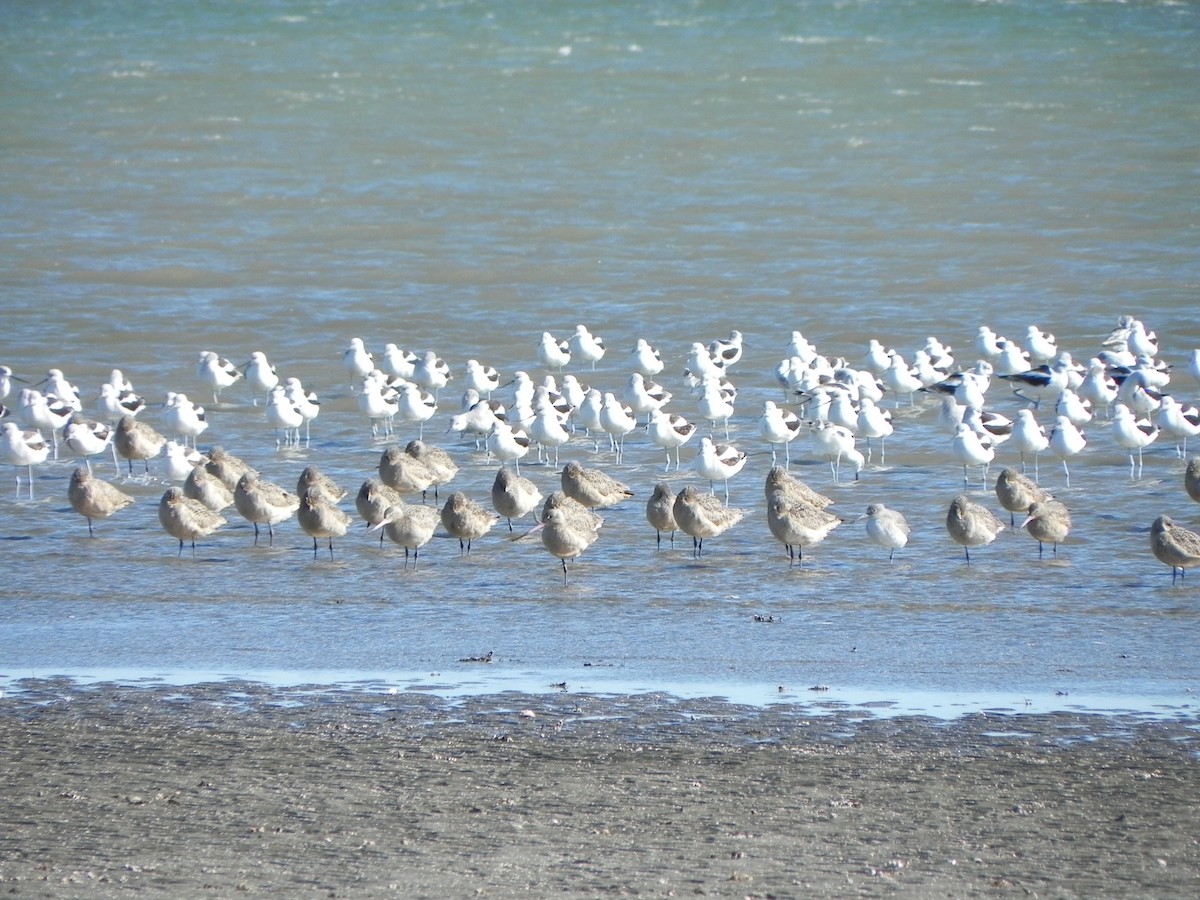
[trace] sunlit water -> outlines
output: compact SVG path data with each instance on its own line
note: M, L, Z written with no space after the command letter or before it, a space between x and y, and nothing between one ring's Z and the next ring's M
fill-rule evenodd
M467 691L518 687L720 693L761 703L824 686L832 697L895 698L916 709L948 704L1187 708L1200 684L1200 595L1149 554L1147 526L1161 512L1200 526L1172 448L1155 444L1137 481L1100 421L1070 474L1043 458L1042 482L1072 508L1074 531L1054 559L1017 528L974 554L970 568L944 530L945 507L963 484L930 400L899 408L886 462L836 486L806 437L793 444L793 472L836 497L845 523L795 570L766 528L761 481L771 461L755 423L764 399L784 399L771 376L793 329L857 364L873 336L909 356L935 333L968 364L980 323L1018 339L1035 322L1085 360L1124 312L1157 330L1180 400L1200 398L1182 363L1199 343L1197 12L1193 4L1028 3L590 4L584 5L196 4L155 7L116 3L10 5L0 10L3 331L0 361L35 379L57 365L90 396L115 365L156 403L171 389L208 400L194 370L198 350L212 349L240 363L258 349L323 397L309 448L281 453L242 384L211 406L201 447L221 443L288 488L311 461L355 492L387 444L372 439L339 361L349 337L440 352L457 373L424 435L451 448L462 468L453 486L486 503L495 465L442 432L456 407L466 358L539 376L534 348L543 329L564 337L581 321L605 338L610 353L584 381L620 392L636 337L661 347L675 412L699 418L681 375L690 342L746 333L731 439L752 457L729 491L748 518L693 559L686 537L658 552L642 509L664 461L642 432L630 435L623 467L580 435L561 454L615 472L635 489L635 500L607 512L601 538L571 570L569 584L536 535L513 544L500 528L462 559L455 541L437 537L407 573L399 550L357 532L317 557L293 520L268 549L231 508L229 527L181 559L156 520L162 461L149 482L124 485L140 502L98 526L94 541L64 500L69 459L38 469L33 503L5 491L0 506L0 674L184 680L233 675L275 682L373 683ZM904 511L915 532L892 566L853 519L875 500ZM558 473L528 460L522 471L551 491ZM1019 408L999 383L989 397L1002 413ZM999 508L974 474L971 493ZM991 476L1016 456L1003 447Z

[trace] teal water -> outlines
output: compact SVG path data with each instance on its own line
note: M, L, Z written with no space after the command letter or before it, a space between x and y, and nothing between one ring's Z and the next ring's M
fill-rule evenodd
M258 349L324 398L309 449L281 453L244 389L229 390L200 446L221 443L287 486L312 461L354 490L379 457L338 359L350 336L440 352L460 374L467 358L540 376L533 349L543 329L564 337L583 321L612 348L588 382L619 392L638 336L662 348L675 411L697 418L680 372L689 345L741 329L748 338L731 438L752 456L730 493L751 514L695 564L682 546L656 554L640 509L662 466L659 452L634 433L620 474L640 496L612 512L566 588L539 542L486 539L468 561L436 538L415 575L360 535L319 561L293 521L272 550L257 549L239 516L192 559L178 560L154 513L163 482L128 485L141 502L101 525L93 541L64 501L69 460L41 468L33 501L0 499L0 674L153 673L428 672L431 682L520 679L676 687L816 684L896 693L974 691L1066 703L1081 695L1186 705L1198 685L1196 589L1171 583L1147 547L1148 522L1165 511L1193 529L1200 524L1170 447L1154 445L1136 481L1103 424L1094 424L1068 489L1055 463L1043 461L1042 481L1073 509L1075 530L1057 561L1040 562L1027 535L1006 533L968 569L941 524L961 480L931 406L902 410L885 467L837 488L806 438L794 444L795 472L835 496L848 520L878 499L905 511L915 540L892 567L849 521L794 572L762 521L761 480L771 459L755 422L764 399L781 399L771 374L793 330L856 364L873 336L909 356L935 333L967 363L979 324L1019 338L1031 322L1054 332L1078 360L1094 354L1119 314L1136 314L1158 333L1180 400L1196 402L1200 387L1181 370L1200 339L1197 174L1200 146L1195 4L1036 3L564 4L207 3L158 6L116 3L7 5L0 10L0 280L5 301L0 361L35 380L55 365L91 393L116 365L155 403L171 389L202 399L195 354L209 348L242 363ZM484 502L495 468L443 433L462 381L448 387L426 435L450 446L463 468L454 486ZM612 470L612 456L577 438L563 455ZM459 659L495 651L492 676ZM993 388L994 407L1011 415L1019 405ZM525 466L548 491L556 473Z

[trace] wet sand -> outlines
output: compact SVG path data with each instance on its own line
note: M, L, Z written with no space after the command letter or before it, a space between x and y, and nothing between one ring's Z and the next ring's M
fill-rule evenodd
M975 714L953 720L875 717L863 710L822 710L819 702L762 709L656 695L611 698L566 693L510 694L451 701L423 694L323 693L226 684L183 688L94 686L42 681L21 683L0 701L5 827L0 833L0 892L17 896L234 895L459 897L598 896L924 896L1159 897L1195 895L1200 886L1200 732L1197 719L1154 721L1140 716Z

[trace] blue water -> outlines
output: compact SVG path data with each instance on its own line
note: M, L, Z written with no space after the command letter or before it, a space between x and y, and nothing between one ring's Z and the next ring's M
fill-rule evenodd
M241 385L212 407L201 447L220 442L287 487L311 461L355 491L386 444L372 440L339 362L349 337L440 352L457 371L425 436L451 448L463 468L454 486L485 502L495 467L442 431L456 405L466 358L541 376L533 350L543 329L565 338L580 321L605 338L610 354L585 381L619 392L638 336L662 348L673 411L698 417L680 373L690 342L746 333L731 440L752 455L730 498L750 514L693 563L684 542L656 553L640 505L661 473L662 455L635 432L618 473L639 496L607 514L601 539L573 569L568 586L536 536L512 545L495 532L466 560L448 538L434 539L415 574L359 533L319 560L293 521L266 550L232 509L229 527L182 560L156 522L162 461L149 482L124 485L140 502L100 525L93 541L64 501L68 459L39 469L33 503L0 491L0 675L234 676L289 680L460 686L555 684L772 697L812 686L928 707L932 696L981 705L1187 706L1199 686L1197 589L1176 584L1148 551L1147 525L1163 512L1196 529L1200 510L1182 491L1182 461L1156 443L1138 480L1100 422L1066 483L1058 464L1042 460L1042 482L1072 508L1075 526L1058 558L1041 560L1026 534L1006 532L967 567L941 522L962 481L929 403L899 410L886 466L837 487L806 437L794 444L794 472L834 496L847 520L877 500L904 511L914 540L891 567L850 520L792 571L764 523L761 481L771 458L755 422L764 399L782 399L771 374L793 330L856 364L874 336L907 356L935 333L967 364L979 324L1018 338L1035 322L1085 361L1124 312L1157 330L1178 398L1195 403L1200 386L1182 370L1199 344L1197 12L1193 4L1034 3L568 4L196 4L154 7L116 3L7 5L0 12L2 362L34 380L58 366L90 395L116 365L155 403L172 389L206 400L194 363L203 348L243 363L257 349L323 396L309 449L281 452ZM577 438L562 454L613 471L612 456ZM556 474L529 462L523 469L550 491ZM1010 416L1020 405L999 387L988 398ZM458 662L493 650L490 665Z

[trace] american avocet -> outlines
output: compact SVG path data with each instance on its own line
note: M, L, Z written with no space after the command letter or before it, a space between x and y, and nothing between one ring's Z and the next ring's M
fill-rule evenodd
M1043 400L1056 401L1068 385L1069 363L1061 359L1057 359L1050 363L1033 368L1020 373L997 376L1008 381L1013 387L1013 394L1032 403L1038 408Z
M772 465L776 463L777 455L776 447L781 444L785 447L785 466L790 466L790 443L800 434L801 420L793 411L782 409L771 400L764 401L763 410L758 421L760 436L771 445L772 457Z
M710 425L710 433L714 433L717 422L723 422L726 440L729 439L728 421L734 414L734 403L727 390L723 388L719 378L710 376L705 378L698 387L698 407L701 417L709 421Z
M567 560L577 558L597 540L602 522L599 516L593 515L587 518L569 514L567 510L560 507L549 510L539 527L544 548L552 555L560 560L563 571L564 586L568 577Z
M1053 555L1057 558L1057 545L1066 539L1072 524L1070 514L1066 506L1054 500L1047 500L1034 503L1029 509L1027 518L1021 524L1038 543L1040 559L1043 554L1043 543L1048 542L1052 543Z
M714 443L711 438L703 437L692 467L696 472L710 483L710 491L714 490L714 482L723 481L726 504L729 499L728 480L742 471L746 464L747 455L732 445Z
M715 339L709 343L707 349L710 357L726 370L730 369L739 362L743 354L744 337L740 331L732 330L728 339Z
M877 339L873 338L869 340L867 351L863 359L863 367L874 376L881 376L891 364L890 351Z
M465 366L464 384L466 388L478 391L481 396L490 399L492 392L498 388L500 383L499 373L494 367L485 365L474 359L467 359Z
M1144 323L1139 320L1133 319L1126 341L1128 349L1137 356L1143 356L1154 357L1158 355L1159 347L1157 335L1153 332L1147 332Z
M857 398L851 390L835 387L831 383L830 401L825 418L831 423L842 426L853 433L857 433L858 423L858 415Z
M1001 351L999 355L991 360L994 368L994 374L998 377L1016 374L1026 371L1031 367L1028 356L1015 341L998 342Z
M1001 341L1007 340L997 335L988 325L981 325L978 329L974 344L979 357L986 360L993 360L1000 356L1002 350Z
M365 376L375 368L373 356L366 348L361 337L353 337L342 353L342 363L349 376L352 390Z
M196 438L209 427L204 408L195 404L183 393L169 392L166 396L162 417L167 432L181 439L185 445L196 446Z
M56 460L59 441L58 434L74 414L73 408L35 389L29 388L20 390L19 398L18 413L22 421L31 428L50 435L53 456Z
M803 568L803 548L818 545L835 528L843 522L840 518L805 502L790 502L782 492L777 491L768 499L767 508L768 526L773 536L785 546L789 557L789 568L798 560Z
M114 423L124 416L135 416L144 409L146 405L143 399L131 391L125 392L121 391L111 383L107 382L101 385L96 407L102 418L107 422Z
M268 360L264 352L260 351L254 351L245 367L245 378L251 390L253 405L258 405L258 394L266 395L279 384L279 378L275 368Z
M381 455L378 467L379 476L383 483L399 493L402 497L413 494L424 494L433 484L434 474L424 462L406 453L398 445L386 448Z
M61 369L53 368L48 371L46 378L40 383L44 385L44 395L56 399L60 404L68 407L74 412L82 412L82 404L78 395L78 388L67 379Z
M981 466L983 485L986 489L988 468L996 455L991 440L976 433L969 425L964 422L958 426L951 444L951 449L956 460L962 465L964 474L964 486L968 481L968 466Z
M1193 349L1190 355L1187 370L1188 374L1196 381L1200 381L1200 349ZM3 395L0 395L1 400Z
M854 446L854 436L848 429L826 422L811 422L813 439L816 446L816 456L828 460L835 484L840 484L840 463L855 454L861 459ZM862 467L856 460L856 471Z
M407 504L400 501L384 511L382 519L371 526L370 530L383 529L383 535L387 536L392 542L405 549L404 569L408 569L409 551L411 550L415 570L420 548L431 540L441 519L439 510L430 506Z
M696 427L681 416L667 413L660 409L651 413L647 430L651 441L666 452L667 462L665 471L670 470L671 450L675 450L676 470L680 467L679 448L689 440L696 431Z
M910 535L910 527L902 514L885 506L882 502L869 505L863 517L866 521L866 533L871 541L889 551L889 562L893 562L895 550L905 548Z
M649 381L639 372L634 372L628 378L622 398L635 415L648 414L665 406L673 397L672 393L666 390L659 384Z
M181 556L185 540L191 543L193 558L195 555L195 538L208 536L225 524L227 520L198 501L187 498L178 486L172 486L163 494L158 507L159 522L167 533L179 541L179 555Z
M434 396L435 402L441 388L445 387L452 376L449 365L432 350L428 350L419 356L414 368L411 380Z
M1057 342L1053 334L1041 331L1036 325L1029 325L1026 331L1025 346L1032 364L1037 365L1050 361L1058 356Z
M1188 439L1200 436L1200 410L1192 406L1183 406L1172 396L1164 395L1157 419L1157 423L1162 433L1176 442L1176 453L1179 458L1186 458Z
M724 372L724 367L720 360L714 360L703 343L693 342L686 361L684 373L690 380L690 384L698 384L707 377L720 378Z
M311 391L306 391L299 379L293 376L286 379L285 384L285 397L302 416L305 430L305 445L309 445L311 421L317 417L320 411L320 402L316 393Z
M564 417L551 403L546 395L548 390L543 386L539 386L537 390L542 402L535 402L534 415L529 425L529 435L539 446L539 459L544 455L545 462L557 468L559 464L559 448L570 440L570 433L564 425ZM553 451L553 463L551 463L550 455Z
M628 486L597 469L587 469L574 460L565 465L561 474L561 485L565 494L589 509L611 507L634 495Z
M459 490L450 495L440 513L442 525L451 536L460 539L460 553L470 554L472 542L487 534L498 520L498 515L488 511Z
M326 499L320 487L309 487L300 497L297 518L302 530L313 538L313 559L318 558L318 540L327 540L330 558L333 559L333 537L344 537L348 530L351 520L345 512Z
M74 417L65 424L62 442L69 452L84 459L87 470L91 474L90 458L111 449L113 453L114 468L119 469L115 451L112 447L113 429L105 424Z
M513 530L512 519L522 517L533 512L544 497L532 480L519 475L507 466L500 466L491 489L492 504L496 511L507 520L509 531Z
M434 416L437 410L437 400L433 394L423 391L415 383L406 383L401 386L399 395L397 399L399 416L402 421L408 423L419 423L419 435L423 440L423 431L424 423Z
M226 358L219 357L217 353L210 351L200 351L197 367L197 374L201 382L212 391L214 404L219 405L221 391L243 377L242 372Z
M215 445L210 448L205 466L207 471L216 477L232 492L236 487L242 476L248 473L259 475L255 470L240 458L228 452L221 445Z
M268 527L269 537L269 545L273 546L273 526L282 523L295 515L299 507L299 498L273 482L261 481L255 472L247 472L240 477L234 490L234 506L241 515L254 526L255 546L259 536L259 526L264 524Z
M620 465L623 455L623 443L625 436L637 427L637 420L631 408L620 402L612 392L605 392L600 414L601 427L610 437L611 449L616 453L616 462Z
M895 406L899 407L901 394L907 394L910 399L910 406L913 405L913 394L926 385L910 371L901 354L893 351L889 367L884 372L881 377L886 389L895 395Z
M1056 418L1056 423L1049 435L1049 452L1053 455L1062 460L1066 479L1067 486L1070 487L1070 475L1067 460L1081 452L1087 445L1086 435L1065 416L1059 414Z
M75 511L86 518L90 536L94 537L93 520L106 518L134 502L134 498L107 482L94 478L87 469L80 467L73 470L68 487L68 499L71 506Z
M167 480L184 482L198 466L203 464L205 457L195 449L175 441L168 441L165 447L165 467Z
M1020 453L1023 470L1025 466L1026 453L1032 455L1035 469L1035 480L1038 476L1038 455L1049 447L1049 440L1044 429L1035 419L1031 409L1023 409L1018 411L1016 420L1011 433L1012 445Z
M28 383L22 378L15 375L11 367L4 365L0 365L0 400L6 399L10 394L12 390L12 382Z
M656 531L656 547L661 548L661 536L663 532L670 532L670 540L673 547L674 533L679 528L674 518L673 508L676 495L667 482L658 482L646 504L646 514L647 520Z
M297 495L303 496L306 491L313 488L317 489L325 502L335 504L341 501L348 492L314 465L308 465L302 470L297 482Z
M986 508L970 499L966 494L960 494L954 498L949 507L946 523L948 533L955 542L963 546L967 564L970 564L969 548L990 544L1005 527L1002 521Z
M300 427L310 421L302 411L302 406L290 397L286 387L277 385L270 390L264 411L264 417L275 432L277 449L281 446L298 446ZM372 420L373 432L376 421ZM360 394L359 402L361 407L362 399ZM280 436L281 430L283 435L281 443Z
M1129 407L1131 411L1139 415L1145 415L1155 412L1160 408L1162 399L1164 395L1158 386L1153 385L1145 370L1136 370L1131 372L1120 382L1117 393L1117 399L1123 404Z
M513 462L514 466L519 475L519 460L528 454L532 442L523 430L514 428L506 422L497 420L493 425L486 439L486 446L488 454L488 461L493 455L502 463Z
M387 343L379 361L379 368L390 377L408 379L412 377L418 357L413 352L401 349L394 343Z
M183 492L186 497L199 501L214 512L220 512L233 504L233 491L228 488L220 478L213 474L203 464L195 467L184 481Z
M504 414L504 406L497 401L478 399L462 412L451 416L447 427L446 434L453 432L463 437L470 436L475 440L476 450L480 448L481 439L488 435Z
M398 411L397 392L379 380L368 376L362 380L357 399L358 408L369 420L373 438L383 437L388 438L393 434L393 421ZM285 435L289 430L285 429Z
M1093 414L1090 402L1084 399L1073 390L1069 388L1060 395L1055 407L1055 415L1064 415L1077 427L1086 424L1092 420Z
M27 469L28 481L28 498L33 500L33 480L32 467L45 462L50 454L50 448L38 431L23 431L13 422L5 422L3 426L0 448L8 458L9 462L17 468L16 489L19 495L19 469L23 467Z
M576 328L575 332L568 340L568 345L574 357L579 361L585 363L590 363L592 369L595 370L595 364L603 358L606 349L602 339L589 331L586 326L579 324Z
M113 444L120 456L128 461L130 475L132 475L134 460L143 460L146 473L149 473L148 460L157 456L166 444L167 438L145 423L139 421L130 416L125 416L120 419L113 437Z
M893 434L894 430L891 413L887 410L880 407L871 399L863 396L860 401L857 419L857 434L866 439L869 460L871 453L871 440L878 438L881 452L880 465L884 465L886 460L886 439Z
M664 365L660 353L643 338L639 338L631 353L631 364L634 370L647 378L655 377L663 371Z
M1142 452L1145 447L1154 442L1158 434L1158 427L1146 419L1137 419L1129 408L1124 403L1117 403L1110 426L1114 440L1119 446L1128 451L1130 464L1130 478L1140 475L1142 468ZM1134 450L1137 454L1135 464Z
M1010 512L1010 525L1015 525L1014 512L1027 513L1032 505L1052 499L1050 494L1024 475L1009 467L1005 467L996 480L995 487L997 498L1003 508Z
M696 486L688 484L676 496L672 510L677 527L693 538L693 557L698 559L702 555L704 539L718 536L744 518L744 510L728 507L712 494L704 494Z
M571 355L568 342L555 339L549 332L543 332L537 348L537 356L543 368L556 370L560 371L570 363Z
M1155 519L1150 529L1150 542L1153 553L1162 562L1172 567L1172 585L1176 580L1176 569L1181 580L1186 573L1186 568L1200 565L1200 535L1175 524L1171 518L1164 515Z

